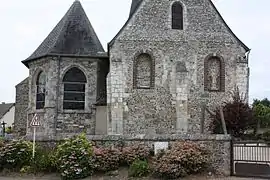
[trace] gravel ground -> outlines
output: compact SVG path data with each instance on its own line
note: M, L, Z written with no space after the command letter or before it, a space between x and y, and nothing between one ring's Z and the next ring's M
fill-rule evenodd
M25 177L0 177L1 180L61 180L61 178L57 177L47 176L43 176L45 177L27 177L29 178ZM256 179L254 178L241 178L230 177L226 178L213 178L215 179L209 178L211 179L207 178L194 178L194 180L250 180L254 179L254 180ZM86 179L83 180L120 180L120 179L110 178L88 178ZM123 180L129 180L127 179L122 179ZM186 179L189 180L193 180L191 179ZM181 180L186 180L184 179L183 179ZM260 180L258 179L257 179L256 180Z
M52 174L50 175L39 176L27 175L7 176L0 176L0 180L61 180L61 179L58 175ZM183 178L180 180L250 180L255 179L253 180L258 180L260 179L252 178L246 178L228 177L198 177L199 176L195 177ZM128 176L117 176L113 177L107 176L103 177L99 176L94 176L84 179L85 180L132 180L129 178L126 177ZM131 179L134 180L158 180L160 179L148 178L139 178L135 179Z
M5 171L0 174L0 180L61 180L59 174L40 174L35 176L33 175L29 175L25 174L15 173L7 171L5 173ZM153 177L137 178L128 178L128 170L125 168L120 168L119 170L110 172L110 174L104 175L105 174L94 175L91 177L89 177L82 180L160 180L162 179L151 178ZM222 177L206 176L209 174L204 174L200 175L192 176L185 178L181 178L181 180L250 180L255 179L253 180L258 180L260 179L252 178L247 178L227 177Z

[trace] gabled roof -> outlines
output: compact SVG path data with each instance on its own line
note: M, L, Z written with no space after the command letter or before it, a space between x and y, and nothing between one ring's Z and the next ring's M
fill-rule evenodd
M123 26L115 36L108 44L109 47L113 44L116 39L120 34L123 30L128 24L130 20L133 16L137 10L140 6L143 1L144 0L132 0L132 4L131 5L129 17L128 19ZM108 50L109 52L109 49Z
M216 12L219 16L229 31L233 36L239 43L246 51L247 52L251 50L251 49L246 46L233 32L226 22L225 21L221 15L212 1L213 0L209 0L213 8L214 8Z
M108 44L109 48L113 44L116 39L120 34L123 30L128 24L130 20L140 6L143 1L144 0L132 0L131 8L130 10L130 14L128 19L121 29L120 30L116 35ZM233 36L246 51L247 52L251 50L251 49L246 46L233 32L227 24L215 6L212 1L213 0L209 0L212 6L217 13L218 15L221 19L229 31Z
M24 84L28 83L29 79L29 77L26 78L18 84L14 87L16 87L21 85Z
M15 105L15 103L3 103L1 104L0 105L0 119Z
M131 17L140 5L142 1L143 0L132 0L131 9L130 8L130 13L129 17Z
M30 57L23 61L22 61L26 66L29 61L45 56L52 55L65 55L88 56L98 56L99 52L105 52L90 22L80 2L76 0L64 16L56 26L41 44Z

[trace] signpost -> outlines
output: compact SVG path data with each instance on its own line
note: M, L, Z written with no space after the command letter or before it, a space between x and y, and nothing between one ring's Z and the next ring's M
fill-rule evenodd
M34 131L33 134L33 151L32 156L33 154L33 160L35 156L35 146L36 132L36 127L40 127L41 125L39 117L38 118L37 114L35 114L32 119L30 124L31 128L32 126Z

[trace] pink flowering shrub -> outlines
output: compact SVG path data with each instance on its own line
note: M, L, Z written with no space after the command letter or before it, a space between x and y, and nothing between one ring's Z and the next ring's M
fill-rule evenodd
M32 150L32 143L27 141L19 140L21 141L13 141L3 145L3 147L0 147L0 169L4 169L2 168L17 170L23 167L24 166L29 165L31 164Z
M109 148L98 148L94 147L94 153L93 158L95 166L95 170L98 171L105 172L109 171L116 170L119 168L121 157L121 152L119 149L111 147Z
M152 163L153 173L156 175L165 178L172 179L187 176L185 175L195 174L207 168L208 162L208 151L201 147L197 144L193 142L188 142L180 141L182 142L177 142L172 145L171 149L168 150L161 153L154 157L153 164Z
M136 160L143 160L148 159L148 158L150 155L150 148L149 148L143 144L136 144L131 146L125 147L122 150L122 154L123 162L126 164L130 165Z
M56 162L55 162L59 172L61 173L62 179L67 180L84 178L92 174L94 166L92 157L93 151L92 144L89 142L84 134L77 136L76 137L65 140L62 144L58 145L56 150L55 157Z

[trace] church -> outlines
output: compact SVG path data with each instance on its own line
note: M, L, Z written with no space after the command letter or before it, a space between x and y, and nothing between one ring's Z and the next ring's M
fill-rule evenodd
M16 86L15 125L15 131L21 136L32 134L31 121L35 113L42 124L37 130L38 137L49 139L56 139L73 135L84 132L88 135L163 135L191 133L192 134L211 134L211 117L202 109L204 105L213 110L224 102L230 100L232 91L237 87L241 94L248 96L249 88L249 68L248 64L250 50L230 29L211 0L132 0L130 12L126 22L113 39L109 42L106 51L102 46L97 35L88 18L80 2L76 0L60 21L35 51L26 59L21 62L29 69L29 76Z

